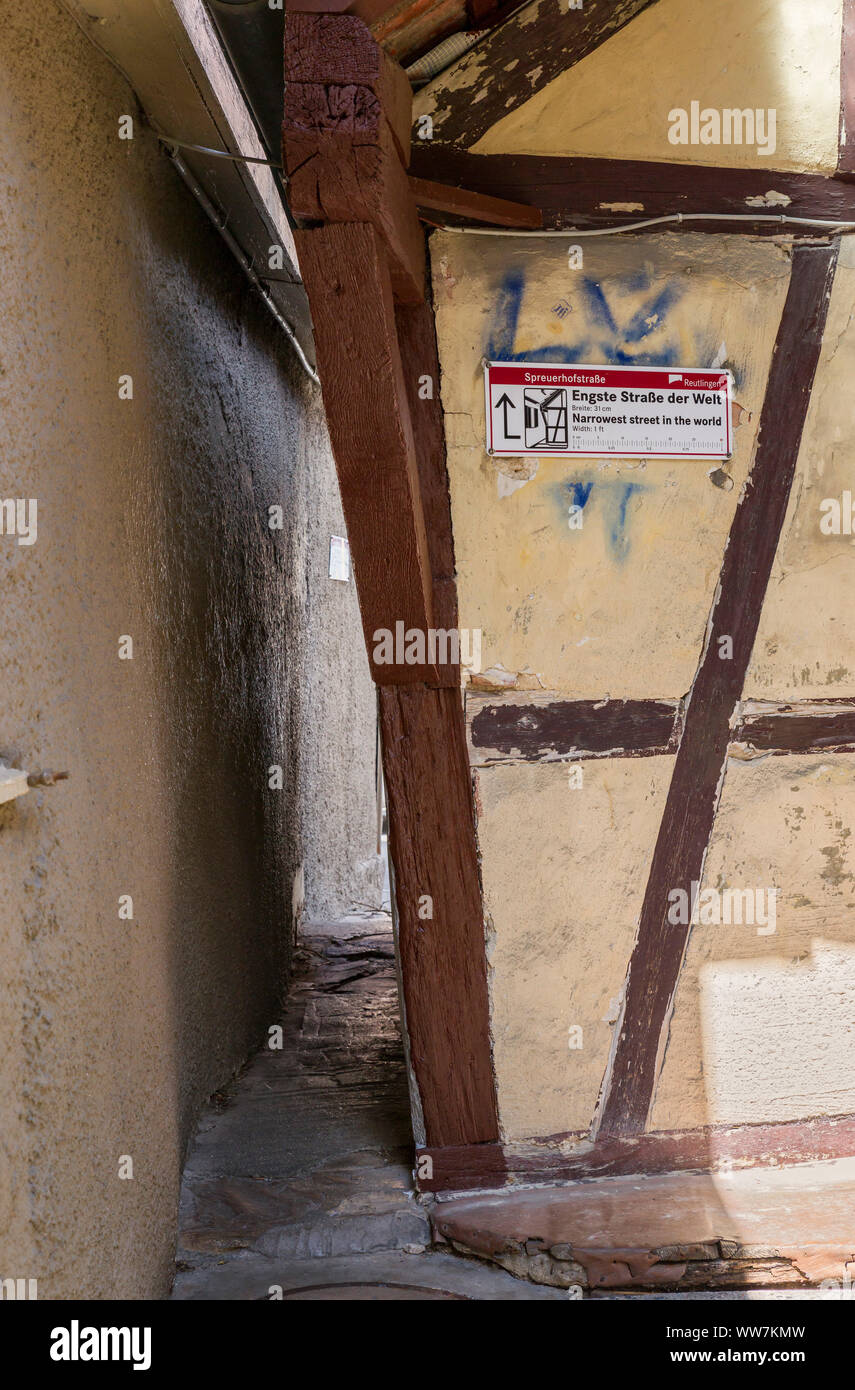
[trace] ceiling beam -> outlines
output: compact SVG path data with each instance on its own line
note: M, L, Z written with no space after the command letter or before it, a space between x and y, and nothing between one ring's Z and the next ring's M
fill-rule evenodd
M478 155L415 140L409 172L417 179L437 180L496 198L507 199L541 209L545 227L595 227L675 213L769 214L778 212L833 221L855 221L855 188L844 179L818 174L656 162L525 155ZM738 224L687 223L691 230L736 230ZM756 233L757 223L745 222L744 229Z

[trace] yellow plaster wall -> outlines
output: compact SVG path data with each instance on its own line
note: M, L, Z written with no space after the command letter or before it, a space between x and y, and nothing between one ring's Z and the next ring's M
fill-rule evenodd
M661 1075L651 1112L651 1129L677 1129L713 1123L753 1123L855 1112L855 862L855 755L837 754L830 757L806 756L767 757L748 762L729 760L721 802L705 865L703 887L777 887L776 932L762 936L750 925L695 925L691 931Z
M476 152L601 157L785 170L834 171L837 161L842 0L658 0L594 51L497 122L472 148ZM670 144L669 112L676 107L689 111L692 100L703 108L775 109L776 117L775 149L767 155L759 155L756 144ZM414 113L434 115L436 138L442 139L442 113L435 102L438 92L470 87L475 100L485 87L477 51L438 78L418 96ZM525 25L520 30L521 59L537 71L537 53L525 58Z
M483 628L481 683L553 690L571 698L681 696L693 680L736 499L751 462L769 364L789 279L789 253L776 243L745 238L666 235L585 245L583 271L569 271L565 242L475 238L449 233L433 236L432 252L462 626ZM654 1129L785 1119L855 1110L851 998L855 996L854 865L849 845L855 810L854 756L731 759L705 870L704 886L777 888L777 930L767 937L749 925L693 927L650 1124ZM572 788L566 764L502 764L478 769L478 828L489 929L491 1015L501 1123L508 1140L586 1129L593 1117L673 761L656 759L585 761L583 788ZM702 367L721 360L735 373L737 398L751 415L737 429L732 491L713 485L708 461L493 460L484 452L483 357L527 357L547 350L545 359L601 362L616 355ZM850 695L850 625L845 581L854 538L825 536L819 530L819 501L847 487L855 336L848 331L855 299L855 249L844 243L791 502L744 694L761 698ZM573 482L592 483L581 532L565 524ZM614 540L615 511L629 483L622 536ZM567 1045L571 1025L583 1030L582 1049Z
M478 771L479 837L489 930L489 974L492 1028L501 1126L506 1140L587 1129L591 1121L610 1049L618 995L622 989L670 775L672 758L590 760L583 765L583 786L574 788L564 764L498 765ZM570 1027L581 1028L581 1046L570 1046Z
M482 629L482 668L505 684L500 668L515 674L517 686L555 690L577 697L679 697L687 691L695 674L726 537L750 460L769 363L789 278L789 255L771 241L675 234L586 242L583 269L569 270L565 241L474 237L448 232L432 237L432 259L453 514L461 626ZM715 486L709 475L713 460L491 459L485 451L483 357L528 357L548 353L556 360L602 363L621 356L630 362L731 367L745 415L735 435L731 490ZM588 491L582 530L570 530L567 509ZM555 311L562 303L571 306L562 318Z
M826 498L842 501L844 490L855 494L855 405L852 392L855 379L855 334L851 329L855 308L855 241L843 237L822 350L802 440L796 475L744 688L746 697L777 700L855 696L855 609L852 600L855 554L855 535L825 533L819 528L824 516L821 505Z

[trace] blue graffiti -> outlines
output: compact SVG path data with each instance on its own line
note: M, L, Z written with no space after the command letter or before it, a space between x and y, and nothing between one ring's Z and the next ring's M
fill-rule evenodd
M644 269L609 278L609 294L600 281L586 275L574 282L579 311L566 323L580 333L575 341L516 350L516 341L526 284L523 269L514 266L505 275L499 287L486 335L485 354L491 361L527 361L553 363L591 362L609 365L674 366L678 360L678 343L662 342L654 348L646 341L663 326L671 308L679 301L685 289L677 280L655 285L649 272ZM570 504L584 511L589 504L596 480L596 507L602 518L611 555L622 566L630 552L629 524L632 498L648 490L642 483L600 472L595 476L567 479L557 484L553 494L565 525ZM638 294L647 295L639 307ZM629 315L622 307L631 304Z
M634 482L624 482L619 491L616 514L612 519L610 531L610 540L612 551L618 561L622 563L627 558L629 551L629 538L626 527L628 502L632 496L645 490L642 486Z
M676 281L655 288L648 272L643 271L612 277L613 297L648 292L649 298L624 322L614 302L610 302L601 282L589 276L580 277L577 288L582 313L574 317L574 328L578 324L583 331L576 341L563 344L549 344L517 351L516 342L525 284L525 275L521 268L515 266L506 273L498 291L486 335L485 352L488 359L494 361L577 362L601 362L608 365L676 366L678 354L677 344L662 344L656 348L639 346L663 325L668 312L682 297L683 287Z
M573 498L573 504L582 509L585 507L593 487L593 480L585 483L572 481L565 485L572 492Z
M600 473L597 478L597 501L602 510L602 516L612 556L618 564L623 564L629 556L630 546L628 526L630 499L648 490L642 483ZM553 494L561 513L562 521L566 521L569 506L573 505L584 511L589 503L594 486L594 478L586 479L565 479L554 487Z

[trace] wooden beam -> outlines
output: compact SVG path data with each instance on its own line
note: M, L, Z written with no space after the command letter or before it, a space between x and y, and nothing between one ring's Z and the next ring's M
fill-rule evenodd
M478 155L417 141L413 145L410 175L460 186L482 194L521 202L541 210L545 227L590 227L614 225L677 212L711 212L767 215L778 213L835 221L855 221L855 189L843 179L817 174L638 161L518 155ZM670 225L670 230L747 232L755 236L763 224L708 221ZM789 200L784 203L766 203L770 191Z
M466 698L466 716L471 765L478 766L510 761L551 761L570 758L650 756L677 752L681 710L679 701L631 700L594 701L566 699L554 693L508 691L500 695L469 693Z
M466 0L467 29L474 30L493 28L502 23L521 7L521 0Z
M294 105L292 88L306 86L324 88L343 112L354 106L360 113L360 124L352 130L362 140L378 132L380 119L388 121L405 165L409 162L412 96L410 83L400 65L388 57L373 39L363 23L352 17L319 16L290 18L286 26L285 101L285 126L289 125L289 107ZM334 128L334 121L329 119L319 129ZM306 105L301 94L298 104Z
M464 79L452 88L439 88L433 110L434 141L467 149L476 143L497 121L526 102L558 76L590 53L656 0L586 0L582 9L567 9L566 0L541 0L539 7L528 6L486 35L473 51L454 66L455 75Z
M396 622L425 633L434 626L431 570L422 506L417 457L397 337L391 282L380 238L372 226L350 223L296 232L300 266L312 311L319 370L351 548L372 678L380 684L436 679L438 673L415 664L378 664L373 657L379 629L395 633Z
M286 13L293 14L301 13L306 14L353 15L369 26L380 21L397 6L391 0L285 0Z
M523 204L417 178L410 177L410 187L417 207L446 213L460 219L482 222L500 227L535 229L542 227L542 216L539 209Z
M741 1167L765 1167L846 1158L855 1154L855 1115L758 1124L704 1126L691 1130L651 1132L627 1137L602 1135L591 1143L588 1133L576 1132L530 1140L523 1144L494 1144L424 1149L432 1161L432 1176L417 1181L421 1191L448 1192L487 1188L504 1188L510 1183L556 1183L625 1176L649 1176L684 1171L715 1171L735 1164Z
M472 798L464 735L460 690L385 686L379 692L384 769L390 816L390 846L394 868L402 981L411 1061L420 1095L429 1145L485 1144L498 1138L498 1125L490 1043L484 925Z
M468 27L465 0L405 0L371 25L372 34L388 54L400 62L409 64L424 55L446 38Z
M352 16L289 14L286 18L286 87L283 129L283 163L289 179L289 199L293 213L304 219L371 224L378 230L387 251L396 298L411 302L423 300L425 289L425 240L404 168L409 155L410 88L404 73L381 52L361 20Z
M623 1011L611 1064L604 1081L599 1127L602 1134L629 1135L644 1131L669 1026L671 1012L690 927L669 922L669 893L678 888L690 893L692 881L699 880L716 811L731 732L730 721L741 692L786 511L814 376L819 358L838 249L834 246L799 246L793 250L790 283L773 355L751 470L736 511L726 547L704 652L691 690L641 912L637 940L630 960ZM730 637L730 656L724 660L719 639Z
M840 71L840 115L837 173L845 177L855 176L855 0L843 0Z
M791 704L779 705L763 702L745 702L741 707L732 736L733 743L742 744L747 751L771 752L777 755L796 753L831 753L855 751L855 703L842 699L825 701L796 701Z
M440 372L433 312L430 305L424 303L417 305L396 305L396 323L403 374L414 438L432 584L433 613L436 627L448 631L457 631L458 613L451 511L445 447L444 420L439 388ZM438 668L438 683L460 688L459 662Z
M333 225L298 231L296 241L315 326L319 370L341 490L372 674L379 687L379 706L409 1052L430 1143L487 1143L499 1134L490 1045L483 910L457 659L426 655L412 662L408 639L457 634L457 602L437 350L432 311L421 295L392 294L397 253L416 208L407 187L408 204L390 202L381 218L355 222L353 210L340 203L329 165L342 154L380 148L407 180L399 154L384 147L384 91L369 84L373 70L383 71L376 44L358 22L299 15L289 17L287 69L304 89L319 79L348 117L328 135L337 153L324 143L308 163L322 163L319 210ZM328 134L322 122L303 118L299 92L284 142ZM400 628L408 644L404 659L381 660L378 636ZM350 79L375 100L347 106L343 91ZM365 199L361 184L353 199Z

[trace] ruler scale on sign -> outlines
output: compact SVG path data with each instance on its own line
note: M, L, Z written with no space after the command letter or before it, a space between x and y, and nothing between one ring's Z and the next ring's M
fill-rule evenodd
M732 454L732 379L729 372L713 369L490 362L485 365L487 451L500 457L525 455L659 457L726 459Z

